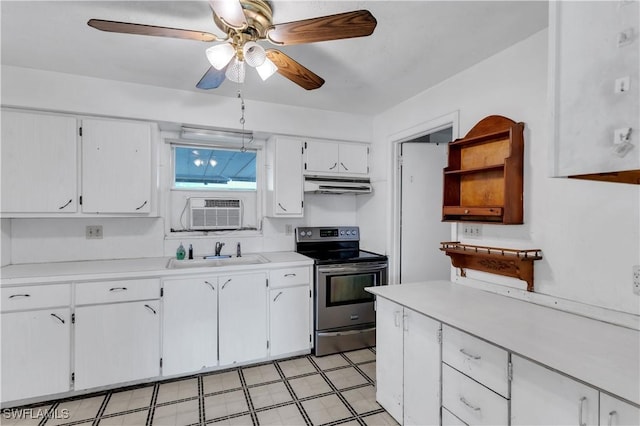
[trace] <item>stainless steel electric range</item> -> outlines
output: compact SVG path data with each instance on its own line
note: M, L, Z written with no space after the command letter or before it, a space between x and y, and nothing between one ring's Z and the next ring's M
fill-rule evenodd
M319 356L371 346L375 346L375 321L374 296L363 289L367 287L386 285L388 278L388 261L387 256L359 249L360 234L358 226L338 226L336 227L301 227L296 229L296 251L314 259L314 355Z

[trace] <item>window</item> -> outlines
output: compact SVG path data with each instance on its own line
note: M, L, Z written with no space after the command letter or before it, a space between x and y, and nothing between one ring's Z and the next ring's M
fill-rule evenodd
M256 150L209 148L190 146L173 146L174 162L174 173L173 188L178 189L199 190L203 189L214 190L245 190L256 191L257 187L256 180Z

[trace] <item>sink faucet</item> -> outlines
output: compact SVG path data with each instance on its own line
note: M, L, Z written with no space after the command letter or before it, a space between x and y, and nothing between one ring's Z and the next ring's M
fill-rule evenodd
M222 247L226 244L224 243L216 242L215 245L215 256L220 256L220 254Z

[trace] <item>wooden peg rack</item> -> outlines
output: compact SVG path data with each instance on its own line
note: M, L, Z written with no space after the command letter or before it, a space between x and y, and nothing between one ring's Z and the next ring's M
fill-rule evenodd
M517 278L527 283L527 291L534 292L534 272L533 261L542 259L541 249L536 249L522 250L481 246L462 244L459 242L441 242L441 246L440 250L445 252L445 254L451 257L451 262L454 267L460 268L462 277L466 276L466 268Z

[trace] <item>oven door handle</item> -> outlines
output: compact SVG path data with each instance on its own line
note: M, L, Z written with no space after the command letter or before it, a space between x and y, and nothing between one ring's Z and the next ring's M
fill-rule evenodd
M361 267L328 266L318 267L318 273L360 273L377 272L386 269L388 265L381 265L379 266L368 266L363 268Z
M332 332L317 332L317 336L327 337L342 336L359 334L376 331L376 327L370 327L372 328L353 330L344 331Z

